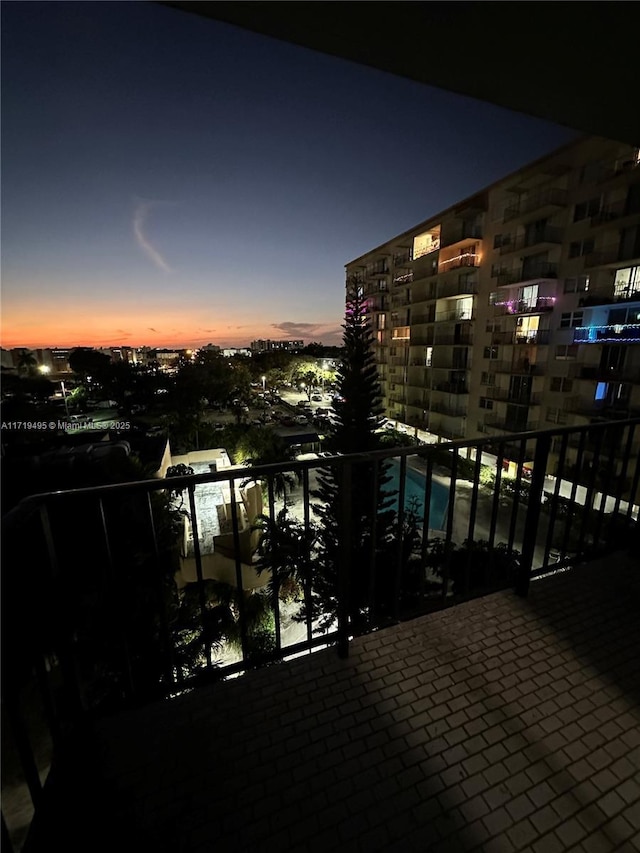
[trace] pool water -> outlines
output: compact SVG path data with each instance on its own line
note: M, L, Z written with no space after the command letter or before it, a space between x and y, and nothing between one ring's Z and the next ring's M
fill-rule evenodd
M445 530L449 493L448 487L432 479L431 488L431 498L429 518L429 529ZM421 523L424 513L424 499L426 476L407 466L405 485L405 508L417 508L418 517ZM393 460L390 465L389 474L391 478L391 482L385 486L385 490L399 492L400 472L400 462ZM398 495L395 494L395 504L397 508Z

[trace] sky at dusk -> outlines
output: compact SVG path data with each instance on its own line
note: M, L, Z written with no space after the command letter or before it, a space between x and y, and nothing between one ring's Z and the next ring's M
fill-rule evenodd
M2 3L2 346L198 346L209 343L246 347L255 337L341 343L345 263L578 135L567 129L149 2Z

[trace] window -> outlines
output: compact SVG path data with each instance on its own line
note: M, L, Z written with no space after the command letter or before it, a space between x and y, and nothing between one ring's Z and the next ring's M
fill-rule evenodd
M492 399L481 397L479 401L479 405L481 409L492 410L494 402Z
M555 360L576 360L578 353L578 345L571 344L569 345L560 345L556 346Z
M512 240L512 235L509 233L505 234L499 234L495 236L494 241L494 250L502 247L510 245Z
M574 207L574 216L573 221L577 222L596 215L600 212L601 206L601 196L597 196L578 204Z
M564 293L585 292L589 290L589 276L580 276L566 279L564 285Z
M378 279L378 291L386 291L387 289L387 284L386 280L382 279Z
M584 313L583 311L575 311L577 312L562 313L560 323L560 328L574 328L582 326Z
M384 330L386 327L386 315L382 313L378 314L377 315L377 329L380 330Z
M494 386L495 384L495 374L490 372L482 372L481 377L481 385Z
M557 392L568 393L572 391L573 384L573 380L567 378L559 377L553 377L551 380L551 385L550 390L553 392Z
M567 424L567 414L564 410L556 408L548 408L546 414L546 421L556 424Z
M619 299L625 299L630 298L637 293L640 299L640 267L632 267L621 269L616 271L614 283L614 298Z
M413 243L413 256L414 260L430 253L440 248L440 226L429 231L415 237Z
M501 330L501 323L486 322L486 332L490 333L495 332L500 332Z
M586 255L592 253L594 250L594 242L593 238L587 238L585 239L571 242L569 246L569 258L574 258Z
M485 347L483 351L483 358L488 359L498 359L498 347L494 346L489 347Z
M432 365L432 357L433 347L429 345L426 349L425 365L429 367Z

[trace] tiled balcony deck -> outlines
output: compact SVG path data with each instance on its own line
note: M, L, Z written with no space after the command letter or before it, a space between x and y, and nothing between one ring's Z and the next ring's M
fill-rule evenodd
M489 851L636 851L640 849L640 611L640 565L625 556L536 581L527 600L502 592L356 640L346 661L329 649L99 724L95 735L102 762L98 777L82 764L91 751L85 747L55 799L56 822L42 826L42 841L33 850L127 850L205 853L223 851Z

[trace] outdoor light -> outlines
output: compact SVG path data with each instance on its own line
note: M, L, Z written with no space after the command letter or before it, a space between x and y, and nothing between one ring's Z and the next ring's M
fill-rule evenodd
M47 374L50 372L51 368L47 365L42 365L39 367L39 371L43 374Z
M266 376L264 375L261 377L263 389L263 393L266 389Z

